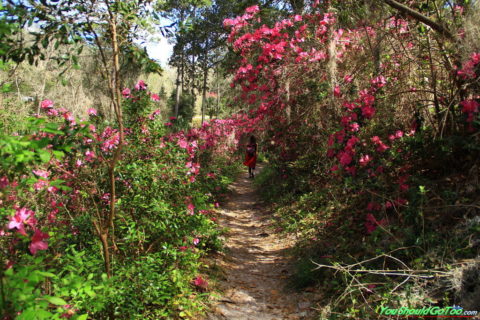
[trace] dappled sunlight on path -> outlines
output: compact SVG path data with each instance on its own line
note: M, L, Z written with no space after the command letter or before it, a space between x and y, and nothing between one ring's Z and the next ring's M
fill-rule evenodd
M311 319L311 293L296 293L286 288L292 265L285 251L292 245L292 241L272 233L269 220L270 214L264 211L255 192L252 180L248 179L245 172L232 186L233 193L228 203L224 206L222 214L221 225L229 229L226 241L226 254L217 262L225 272L225 278L221 284L222 296L215 301L212 313L206 318L211 320L220 319L253 319L257 320L270 319Z

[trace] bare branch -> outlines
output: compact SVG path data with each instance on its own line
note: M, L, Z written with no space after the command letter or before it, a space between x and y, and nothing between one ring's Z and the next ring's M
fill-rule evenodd
M393 8L407 15L408 15L416 20L421 22L430 27L445 37L451 40L456 40L456 37L448 30L445 27L422 14L398 2L394 0L384 0L384 2Z

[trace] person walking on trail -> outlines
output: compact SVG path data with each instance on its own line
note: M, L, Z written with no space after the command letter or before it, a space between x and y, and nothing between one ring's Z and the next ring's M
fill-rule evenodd
M254 178L255 174L255 170L257 157L257 145L255 137L252 134L246 148L246 155L245 160L243 164L248 167L249 171L249 178Z

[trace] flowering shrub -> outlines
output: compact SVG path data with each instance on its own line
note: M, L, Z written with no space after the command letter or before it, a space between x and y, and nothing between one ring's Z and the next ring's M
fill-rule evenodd
M474 52L459 66L461 59L432 44L430 35L415 20L395 15L376 15L362 20L356 25L341 15L349 9L359 10L353 1L321 3L315 1L307 14L294 15L267 25L257 7L248 8L243 16L223 21L230 31L229 42L233 51L238 54L238 64L231 86L237 93L236 102L244 104L249 110L250 121L263 139L262 149L268 153L269 168L263 171L256 180L265 198L277 204L277 218L282 229L303 234L298 243L305 253L295 282L310 285L320 278L324 287L319 290L335 295L345 288L349 288L336 302L342 301L329 316L343 318L370 318L368 304L390 295L403 285L391 279L354 275L345 273L346 281L337 278L330 284L323 281L331 277L324 270L316 271L312 260L332 264L354 264L362 260L371 261L370 269L398 268L398 260L421 269L443 267L448 269L444 260L431 251L431 247L452 245L442 234L453 235L432 221L442 221L449 225L457 223L459 217L438 208L455 207L459 200L452 196L458 192L460 185L455 186L452 181L460 181L458 168L476 168L479 101L478 91L479 55ZM447 57L457 64L449 69L439 62ZM395 258L375 260L380 254L393 252ZM422 299L416 296L409 302L418 304ZM361 310L352 301L363 301ZM456 10L451 13L457 18L460 11ZM473 258L476 254L470 251L467 256ZM452 253L448 261L456 259ZM409 296L410 291L398 295ZM354 297L349 301L341 297Z
M228 152L235 148L235 134L231 120L217 120L186 132L170 132L158 107L158 96L147 91L147 85L140 80L133 88L123 90L125 113L125 148L116 170L116 215L110 240L113 246L109 258L113 263L113 275L109 280L104 273L105 251L102 251L102 223L110 209L111 199L108 177L108 162L119 143L119 129L101 123L94 109L88 109L89 121L78 120L67 110L55 106L54 102L46 100L41 103L42 114L31 119L27 133L12 136L2 135L0 139L2 158L0 176L1 227L0 244L4 251L1 259L3 283L1 304L6 318L16 315L20 319L29 319L31 313L42 319L64 318L83 319L110 314L112 309L118 319L137 314L149 318L167 317L180 312L189 313L195 311L191 297L199 286L204 289L206 282L198 274L200 266L199 258L204 251L220 249L214 207L236 170L234 165L228 165Z

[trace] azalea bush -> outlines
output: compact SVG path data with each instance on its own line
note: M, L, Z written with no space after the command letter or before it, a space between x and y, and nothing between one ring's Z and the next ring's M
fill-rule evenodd
M245 105L263 143L262 148L267 154L269 165L256 179L263 197L273 203L279 229L301 235L298 244L299 266L295 284L323 286L319 289L333 298L321 300L325 318L366 318L375 314L374 305L379 301L424 305L428 300L432 283L418 280L403 282L391 277L333 272L328 269L317 269L314 262L330 266L370 262L358 266L367 269L450 269L450 263L462 258L474 258L479 252L475 249L458 252L455 247L470 247L447 226L456 225L458 229L476 213L461 206L476 202L473 193L458 193L460 181L472 180L472 173L466 176L461 173L477 167L479 117L478 78L480 74L478 51L465 52L462 57L445 49L443 36L426 30L419 22L397 13L370 15L368 21L354 13L369 10L361 4L347 1L323 3L315 0L308 13L294 15L267 25L258 6L249 7L242 16L225 20L224 24L230 31L231 50L238 56L238 65L231 86L237 93L237 102ZM457 28L465 18L460 6L442 13L451 18L449 28ZM455 300L456 293L451 290L441 299L448 304ZM455 60L455 65L446 68L440 61ZM452 89L459 86L463 89L452 94ZM446 259L445 252L452 252ZM344 16L347 11L354 15Z
M29 319L33 313L42 319L70 318L75 319L121 317L140 319L191 315L201 309L197 302L208 283L199 273L201 268L200 257L207 251L220 249L215 209L237 169L230 156L235 157L235 132L231 121L219 120L190 131L175 131L158 109L159 96L148 92L146 83L139 81L134 88L123 90L125 114L125 147L115 172L116 186L116 214L110 240L112 247L107 257L102 232L102 223L111 208L110 186L108 178L109 160L119 143L119 129L101 121L94 109L88 110L90 120L79 120L47 99L42 102L42 114L30 119L27 131L13 135L3 134L0 140L2 156L0 193L2 227L1 231L2 265L1 307L5 318ZM113 271L109 278L105 272L107 258Z

